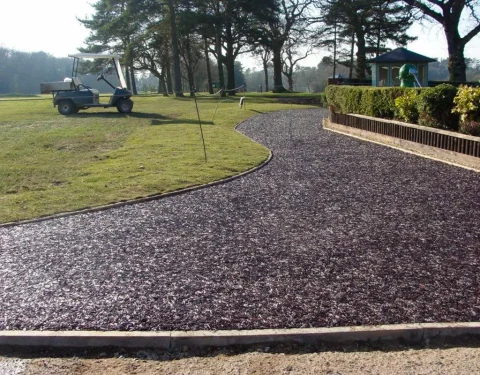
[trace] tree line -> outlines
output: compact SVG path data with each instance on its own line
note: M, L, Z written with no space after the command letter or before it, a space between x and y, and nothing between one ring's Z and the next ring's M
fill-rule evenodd
M65 78L72 76L73 59L69 58L57 58L43 51L37 52L23 52L1 47L0 48L0 95L11 94L36 94L40 93L40 86L41 82L61 81ZM81 77L83 83L88 86L97 88L102 92L111 92L111 88L104 82L97 82L98 72L93 72L89 74L86 72ZM119 84L114 81L113 84Z
M158 79L157 91L167 95L173 92L177 97L205 86L211 94L215 87L225 88L231 94L246 81L240 62L243 53L257 57L263 75L262 90L278 92L295 89L294 79L313 74L300 67L304 58L320 49L329 53L322 63L322 68L331 69L333 76L339 72L348 77L367 78L370 74L367 60L388 50L389 45L404 46L416 37L407 34L413 22L437 22L443 26L448 46L448 81L467 81L467 61L464 56L465 45L480 32L478 0L272 0L98 0L92 4L92 16L79 20L90 32L82 52L114 52L122 56L129 88L136 94L138 77L147 72ZM0 49L0 62L6 54L10 68L0 64L1 91L14 92L34 83L19 83L25 79L10 73L11 67L18 66L14 61L18 52ZM31 59L45 59L52 68L41 80L47 81L54 71L68 71L70 64L62 59L53 65L48 59L53 57L31 55ZM32 65L26 64L24 72L32 73ZM319 74L323 74L317 66L314 70ZM469 22L462 21L469 15Z
M22 52L6 49L0 47L0 94L38 94L40 82L63 80L72 74L72 58L56 58L44 52ZM332 76L334 68L331 56L325 56L317 66L308 66L296 65L292 73L290 82L284 75L283 82L291 91L319 93L323 92L328 82L328 78ZM244 68L240 61L236 61L234 69L235 81L244 86L247 91L260 92L266 92L272 88L267 85L273 81L273 67L271 63L267 64L266 70L253 68ZM158 77L146 71L136 73L135 83L139 93L161 93ZM435 81L448 81L449 77L448 66L448 59L441 59L429 64L429 79ZM205 62L201 61L195 74L196 90L204 92L209 91ZM466 71L467 81L480 81L480 59L466 59L467 67ZM102 92L111 92L110 88L102 82L96 82L97 72L81 75L82 82L89 86L97 88ZM336 68L336 74L348 78L350 71L350 64L346 61L345 64L339 63ZM213 68L213 78L216 83L218 79L216 72L216 62L211 59L210 63ZM182 88L184 92L189 92L187 82L183 79ZM261 65L261 57L257 56L257 62ZM173 94L173 89L168 93Z
M466 81L466 61L464 55L465 45L480 32L478 0L256 0L99 0L93 4L94 13L91 17L78 20L91 31L86 43L85 52L117 52L124 55L124 62L128 67L129 76L133 77L138 70L148 71L158 78L163 92L173 92L178 96L183 95L184 82L192 88L197 86L196 75L202 62L205 67L208 85L211 89L215 76L220 87L232 90L242 83L235 81L235 63L241 54L252 53L259 57L265 74L265 84L275 92L286 91L283 80L285 76L289 90L293 85L293 74L299 62L319 47L331 51L334 70L338 64L349 67L349 77L366 78L369 73L367 59L386 51L389 44L403 46L415 38L406 32L414 22L436 22L442 24L448 45L449 63L449 81ZM273 72L272 83L268 82L267 69L270 65ZM468 14L470 22L462 21ZM134 79L131 84L134 90Z
M17 93L30 94L39 93L41 81L54 81L64 77L71 76L72 63L70 58L56 58L44 52L26 53L0 47L0 94L6 94Z

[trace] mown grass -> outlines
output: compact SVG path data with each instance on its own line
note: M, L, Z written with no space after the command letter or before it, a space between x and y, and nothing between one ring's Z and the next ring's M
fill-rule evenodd
M135 97L134 112L128 115L120 114L114 109L90 109L68 117L62 116L51 106L51 97L46 96L44 100L0 101L0 222L4 223L97 206L172 191L213 181L237 174L258 165L268 157L268 150L235 131L235 124L258 113L301 107L297 105L276 103L274 98L259 97L249 98L244 109L238 107L238 98L232 100L226 99L219 104L218 98L199 94L198 99L207 152L207 162L205 162L200 132L193 98L176 99L157 96ZM212 123L214 112L218 104L218 110Z

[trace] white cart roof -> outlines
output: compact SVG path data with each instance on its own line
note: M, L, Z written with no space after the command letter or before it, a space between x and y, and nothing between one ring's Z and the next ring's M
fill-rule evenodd
M120 83L122 88L126 88L127 87L125 78L124 78L122 70L120 64L119 60L119 56L115 54L107 54L85 53L76 53L78 54L74 54L68 55L68 57L77 58L87 58L94 59L105 58L109 58L114 59L115 66L119 76Z
M68 55L68 57L79 58L89 58L93 59L102 58L119 58L119 56L115 54L109 54L89 53L78 53L76 54L72 54Z

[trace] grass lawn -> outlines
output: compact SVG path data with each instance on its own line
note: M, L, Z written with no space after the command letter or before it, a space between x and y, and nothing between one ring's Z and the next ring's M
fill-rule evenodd
M52 107L51 96L28 98L0 98L0 223L10 222L132 199L160 193L164 193L217 180L234 175L258 165L268 157L268 150L235 131L234 126L246 118L265 112L286 109L307 107L297 105L276 103L274 97L255 95L247 98L246 108L241 109L238 104L239 100L225 100L220 103L213 122L215 108L219 102L217 97L199 94L198 101L207 151L207 162L205 162L200 130L193 99L156 96L140 96L133 98L135 103L133 112L128 115L118 113L115 108L105 109L89 109L76 115L62 116Z

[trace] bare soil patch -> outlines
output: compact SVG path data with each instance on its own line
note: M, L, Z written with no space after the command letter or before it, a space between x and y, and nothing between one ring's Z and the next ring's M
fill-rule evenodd
M264 375L291 374L301 375L312 374L356 374L450 374L455 375L480 373L480 350L477 338L447 340L426 342L414 346L397 343L353 344L341 346L326 345L321 347L288 346L284 345L269 347L206 349L199 351L193 351L187 348L183 351L127 350L116 349L96 350L39 351L10 353L9 357L0 357L0 367L9 361L17 364L18 375L31 375L110 374L114 375L133 374L137 375L158 374L208 375L212 374L260 374Z

